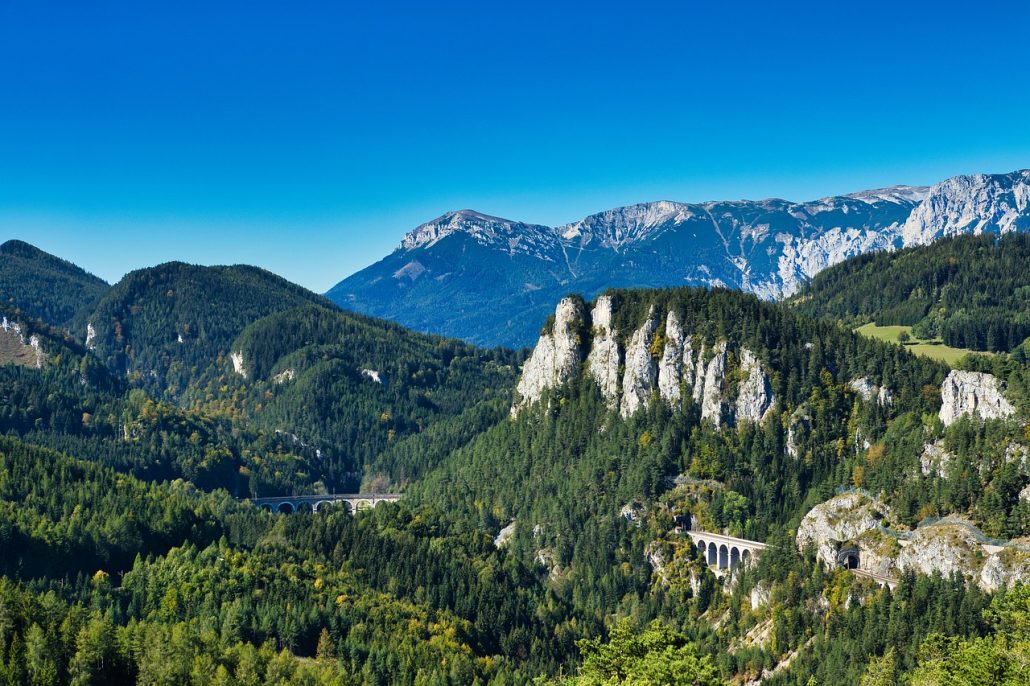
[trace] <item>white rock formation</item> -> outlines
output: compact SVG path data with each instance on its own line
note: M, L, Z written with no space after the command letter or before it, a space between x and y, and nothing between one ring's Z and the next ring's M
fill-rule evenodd
M658 387L661 398L676 409L680 406L682 376L684 364L684 332L674 312L670 310L666 319L665 342L662 358L659 363L658 374Z
M296 377L296 373L294 369L288 368L273 376L273 382L278 385L291 381Z
M943 479L946 475L947 467L952 458L951 454L945 450L943 442L939 440L931 444L925 444L920 459L920 470L923 475L927 475L935 474Z
M990 374L976 372L953 370L944 381L941 388L942 406L939 414L941 421L948 426L965 414L975 414L984 419L993 419L1009 417L1015 410L1002 394L998 379Z
M646 406L656 387L657 379L657 364L651 353L651 349L658 326L653 305L643 325L633 333L626 350L625 367L622 384L622 394L620 413L624 418L631 416L640 409Z
M695 378L692 393L694 403L700 405L704 392L705 362L705 355L706 351L704 342L702 341L697 354L696 362L691 365Z
M591 313L593 333L593 340L587 361L588 373L593 377L610 406L614 408L618 402L620 353L619 346L616 338L617 334L611 326L612 310L612 298L604 295L598 298Z
M740 363L742 371L747 376L738 389L735 410L735 420L757 423L763 420L774 404L774 399L769 380L762 368L759 360L755 354L747 349L742 349L740 353Z
M714 354L706 369L704 380L704 387L701 400L701 419L706 421L718 427L723 421L723 409L722 386L725 379L726 363L726 342L722 341L716 345Z
M806 406L801 404L791 415L788 424L785 446L785 450L788 455L796 459L800 456L800 447L798 439L798 433L803 430L807 430L811 428L811 416Z
M509 540L514 536L516 529L516 521L512 520L509 524L502 528L494 539L494 546L499 549L505 547Z
M95 336L96 338L96 332L91 322L88 322L86 330L85 347L89 350L96 350Z
M910 214L901 231L904 246L925 245L939 238L961 234L980 234L986 232L1006 233L1017 230L1030 209L1030 169L1006 174L993 175L979 174L953 177L931 187L925 198Z
M882 406L889 406L893 404L893 397L889 390L875 384L867 377L862 376L849 382L848 386L862 397L864 401L869 402L875 398L878 404Z
M836 566L836 556L842 543L850 541L856 541L867 532L877 530L881 520L889 511L884 504L860 492L849 492L837 496L812 508L801 521L796 538L798 548L803 549L809 546L815 546L818 558L831 567Z
M903 571L911 570L921 574L930 575L937 571L946 577L955 572L974 577L980 570L981 546L970 529L954 523L940 522L940 523L919 528L911 534L907 545L902 548L897 560L897 567Z
M245 379L247 378L248 373L244 363L244 359L242 351L232 352L231 351L230 356L234 371Z
M559 386L569 378L581 362L580 343L575 331L575 324L585 316L578 300L571 298L564 298L557 304L552 332L542 334L524 367L522 375L517 385L518 399L512 409L512 415L516 414L520 409L538 401L548 389Z
M381 374L378 370L366 369L362 369L361 374L367 378L378 384L382 384L383 380Z
M1003 586L1010 587L1018 583L1024 583L1030 579L1030 552L1012 547L1007 547L999 551L992 552L987 558L977 578L977 582L980 588L988 592L994 592Z

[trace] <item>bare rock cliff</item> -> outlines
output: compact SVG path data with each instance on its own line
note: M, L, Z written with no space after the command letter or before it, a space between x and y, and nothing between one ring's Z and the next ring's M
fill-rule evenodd
M948 426L965 414L975 414L984 419L994 419L1008 417L1014 413L1014 408L1002 394L998 379L990 374L968 371L952 370L941 386L942 406L939 414L941 421Z
M538 401L548 389L556 387L568 380L581 362L580 344L575 329L576 323L584 318L583 309L579 301L572 298L563 298L557 306L552 332L541 335L529 359L524 366L522 375L517 386L518 399L512 409L513 414L523 407Z

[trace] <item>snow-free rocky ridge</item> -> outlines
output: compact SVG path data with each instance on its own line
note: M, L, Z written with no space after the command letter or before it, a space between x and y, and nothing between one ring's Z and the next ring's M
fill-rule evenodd
M779 199L686 203L660 201L615 208L557 227L507 220L468 210L447 213L410 231L392 254L335 285L326 295L343 307L394 320L415 329L459 337L480 344L531 345L542 319L567 292L578 292L591 299L608 288L694 286L739 288L770 300L789 296L821 270L861 253L920 245L955 234L1030 230L1030 169L1007 174L956 176L930 187L896 186L799 203Z

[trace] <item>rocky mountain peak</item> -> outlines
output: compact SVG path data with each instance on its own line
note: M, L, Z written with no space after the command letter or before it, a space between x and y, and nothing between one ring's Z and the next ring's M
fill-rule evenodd
M510 220L492 216L468 209L463 209L446 213L417 227L407 234L401 242L400 249L407 251L431 247L449 236L456 234L466 234L482 244L497 246L509 252L541 245L552 247L557 246L557 240L553 230L549 227Z
M583 246L590 244L616 250L624 245L650 237L654 231L668 224L679 224L695 216L695 209L690 205L669 201L657 201L615 208L589 216L581 220L559 227L556 231L566 241Z
M923 200L907 219L901 231L904 246L923 245L939 238L960 234L1003 233L1030 229L1030 170L1021 170L1007 174L980 174L955 176L931 187Z

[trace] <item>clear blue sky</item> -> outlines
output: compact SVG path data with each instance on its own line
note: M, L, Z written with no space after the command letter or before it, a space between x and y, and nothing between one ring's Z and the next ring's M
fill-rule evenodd
M690 201L777 196L800 200L896 183L929 183L957 173L1030 168L1030 2L822 2L813 4L705 2L460 3L184 1L114 3L6 0L0 4L0 239L21 237L114 281L130 269L174 259L203 263L256 263L320 292L393 249L408 229L449 209L468 207L511 218L556 225L613 206L663 198Z

